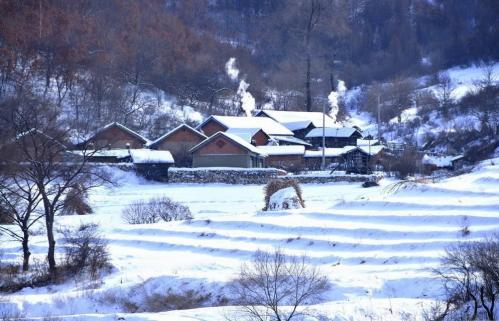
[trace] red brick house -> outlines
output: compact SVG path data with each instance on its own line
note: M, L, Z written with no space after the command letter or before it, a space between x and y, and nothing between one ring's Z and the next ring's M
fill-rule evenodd
M185 124L182 124L152 142L149 146L152 149L169 151L173 156L176 165L180 167L188 166L192 166L192 156L189 151L193 147L205 140L207 136L195 129Z
M264 167L264 159L266 155L256 147L252 145L239 136L222 132L218 132L192 148L191 151L193 159L192 167L229 167L252 168Z
M138 149L143 148L148 142L148 140L136 132L117 122L113 122L105 126L96 132L93 136L76 146L77 148L106 149L127 149L125 148Z

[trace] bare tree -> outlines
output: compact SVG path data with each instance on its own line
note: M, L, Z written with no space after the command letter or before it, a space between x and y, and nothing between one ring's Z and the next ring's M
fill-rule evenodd
M439 88L438 96L443 115L446 117L449 115L449 110L452 105L453 101L451 95L455 89L455 85L450 77L447 73L440 73L438 76L438 90Z
M43 218L43 213L37 208L41 201L40 194L37 190L35 184L21 175L14 173L9 174L4 170L0 175L0 203L2 207L2 213L11 224L0 226L0 234L3 233L22 244L23 260L22 268L24 272L29 271L29 261L31 254L29 246L30 231L34 224Z
M240 276L234 281L232 288L236 304L240 306L238 313L238 320L241 320L241 316L246 320L271 321L282 321L299 320L305 317L313 317L313 311L306 306L319 302L323 294L330 288L328 280L318 269L309 265L307 257L286 256L280 249L272 253L257 251L251 264L242 266Z
M19 169L26 181L35 186L40 198L40 202L43 206L43 215L45 222L48 244L47 258L52 279L56 277L56 271L54 225L55 216L62 211L71 198L79 197L90 189L109 181L106 173L88 165L88 158L96 151L83 149L79 155L68 154L66 144L68 133L60 124L58 115L51 104L33 97L24 97L12 105L13 109L7 118L15 134L14 146L17 157L16 161L21 165Z
M321 19L321 15L323 8L323 6L320 0L309 0L308 3L309 3L305 28L305 40L306 60L306 80L305 84L306 94L306 107L307 111L311 111L312 109L311 77L312 49L311 48L311 39L313 31L315 30Z
M433 313L431 320L476 320L481 319L496 320L496 313L495 308L499 295L499 238L495 237L481 242L473 242L461 243L446 250L446 253L442 259L442 266L435 271L436 275L443 280L443 284L446 296L444 304L445 308L439 309Z

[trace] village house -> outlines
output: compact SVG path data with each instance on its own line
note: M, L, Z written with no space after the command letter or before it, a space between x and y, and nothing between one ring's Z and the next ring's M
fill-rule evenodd
M113 122L101 128L93 135L82 143L77 144L76 148L79 149L127 149L129 148L134 149L143 148L148 142L148 140L139 134L125 126L117 122Z
M264 159L266 154L239 136L233 134L222 132L218 132L192 148L190 151L193 157L193 167L229 167L252 168L259 168L264 167Z
M336 127L332 128L325 128L324 132L322 128L314 128L306 135L306 139L312 144L314 148L322 147L323 136L325 136L325 147L330 148L341 148L347 146L356 146L358 139L362 138L362 134L358 129L351 127Z
M197 129L203 132L207 136L211 136L219 132L225 132L230 129L261 129L267 136L293 136L293 132L277 122L269 118L257 117L248 117L222 116L212 115L197 127Z
M307 133L309 133L312 129L320 127L332 127L337 126L334 120L328 115L321 112L312 112L290 111L266 110L261 110L256 113L255 117L266 117L274 120L293 132L294 136L299 139L304 139Z
M291 145L287 146L260 146L257 148L268 156L265 159L265 163L266 167L271 167L278 168L290 171L294 171L299 170L304 168L305 164L304 157L305 151L305 147L300 145Z
M173 155L177 167L190 167L192 164L192 156L190 152L190 149L205 140L207 136L195 129L185 124L182 124L157 139L148 145L150 149L168 151Z
M356 173L365 174L380 168L383 155L384 146L379 145L377 146L346 146L339 148L326 148L324 154L326 168L333 170L343 170L349 173ZM323 154L321 149L317 150L307 150L304 155L306 168L313 170L317 170L321 168Z

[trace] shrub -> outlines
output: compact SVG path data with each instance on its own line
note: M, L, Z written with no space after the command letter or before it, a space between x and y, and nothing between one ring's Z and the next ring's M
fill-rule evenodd
M125 221L130 224L151 224L159 222L161 220L167 221L186 220L192 219L192 215L188 207L180 203L174 201L166 197L162 197L160 198L153 198L147 202L142 200L133 203L123 211L123 215L122 216Z
M68 193L65 199L63 204L62 215L81 215L92 214L93 210L88 201L88 194L80 188L72 188Z
M64 237L65 248L64 267L66 271L74 275L80 275L87 273L95 280L101 271L111 267L107 246L107 242L99 233L99 226L96 224L82 224L75 230L68 229L61 231Z
M293 187L299 200L301 206L304 207L304 200L303 200L301 187L297 181L293 179L278 179L274 180L270 180L267 184L264 189L265 195L265 206L263 210L269 210L269 205L270 199L273 194L279 190L289 187Z

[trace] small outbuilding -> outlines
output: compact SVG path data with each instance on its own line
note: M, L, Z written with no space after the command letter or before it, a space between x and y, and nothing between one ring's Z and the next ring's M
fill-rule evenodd
M190 150L193 158L193 167L228 167L251 168L259 168L264 167L264 161L266 154L239 136L222 132L218 132L194 147Z
M323 135L325 138L325 148L341 148L347 146L356 146L358 139L362 138L362 134L358 129L351 127L335 127L333 128L325 128L323 132L323 128L314 128L306 135L306 139L316 148L322 147L322 143Z
M266 167L271 167L283 169L289 171L294 171L302 169L305 165L304 155L305 153L305 147L300 145L290 145L288 146L260 146L257 148L268 156L265 159L265 163Z

